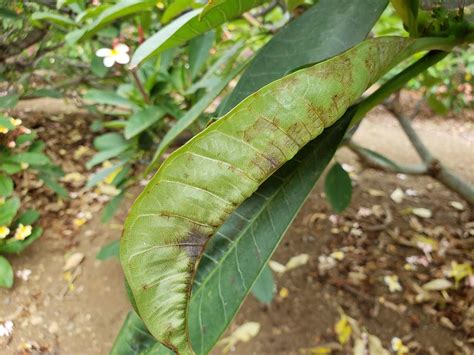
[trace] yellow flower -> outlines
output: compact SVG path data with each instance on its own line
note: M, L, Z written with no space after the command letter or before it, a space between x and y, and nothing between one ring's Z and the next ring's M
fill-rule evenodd
M396 352L397 355L403 355L408 354L409 350L407 346L405 346L400 338L396 337L394 337L393 339L392 337L391 344L392 350Z
M347 343L350 339L350 337L352 333L352 328L348 321L348 318L344 315L342 315L340 319L336 324L335 327L335 331L338 337L338 339L339 343L343 345Z
M32 232L32 226L30 225L24 225L20 223L15 232L15 234L14 238L18 240L23 240L30 236Z
M6 238L6 236L10 233L10 229L6 226L0 226L0 239L2 239Z
M5 134L9 132L8 128L4 127L5 126L0 126L0 132L1 134Z

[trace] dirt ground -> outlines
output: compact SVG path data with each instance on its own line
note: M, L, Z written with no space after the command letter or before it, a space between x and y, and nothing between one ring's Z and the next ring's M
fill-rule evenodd
M430 178L393 175L370 169L362 169L354 155L344 148L338 152L337 160L350 168L354 186L353 198L350 207L340 216L334 216L322 195L321 182L315 189L272 259L284 264L292 257L304 253L310 254L308 263L277 277L277 293L271 305L260 304L253 296L249 296L228 333L248 321L261 323L260 332L247 343L238 343L231 351L236 354L304 354L319 346L327 346L342 354L351 353L348 347L343 347L337 342L334 327L342 312L357 321L361 328L379 338L388 350L393 337L398 337L410 346L410 353L427 354L466 354L474 352L474 289L463 284L457 290L423 293L419 286L435 278L444 278L451 263L474 263L473 249L474 225L469 207L458 196ZM122 272L117 260L97 261L95 256L102 246L120 237L122 221L138 188L131 192L113 222L103 225L97 212L103 202L93 196L86 200L93 212L90 221L75 229L70 220L88 206L68 203L65 214L52 209L41 222L46 230L43 236L20 256L10 258L15 271L29 269L32 273L28 280L16 278L13 290L0 290L0 321L13 320L14 330L11 338L0 337L0 354L35 353L60 354L107 354L129 308L124 289ZM474 181L474 123L471 119L423 117L415 120L414 127L436 156L465 179ZM417 163L416 154L393 118L382 109L376 109L364 122L354 139L359 143L383 153L400 162ZM406 257L424 255L417 245L409 242L415 233L427 235L436 242L436 247L428 253L432 259L429 267L417 266L416 272L406 269ZM28 103L30 112L21 113L26 122L33 113L49 117L75 115L79 113L56 112L51 104L45 113L45 105ZM66 280L63 270L65 262L72 253L81 253L86 257ZM402 291L390 292L383 278L388 275L398 275ZM327 256L341 250L344 256L333 265L325 267L321 256ZM430 209L432 217L425 219L414 216L410 211L414 207ZM398 204L389 197L397 187L405 191L403 201ZM65 168L67 172L79 169L84 159L80 157L75 165ZM90 145L90 138L78 145ZM222 354L221 347L212 352Z

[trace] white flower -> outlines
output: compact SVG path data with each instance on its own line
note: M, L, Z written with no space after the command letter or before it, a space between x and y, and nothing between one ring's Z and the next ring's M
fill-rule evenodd
M29 281L28 280L32 273L32 270L28 269L21 269L23 270L18 270L16 271L16 275L19 279L20 278L25 281Z
M112 67L116 63L122 64L126 64L130 61L130 57L128 53L130 48L124 44L116 44L112 49L106 48L102 48L96 51L96 55L99 57L104 57L103 62L106 67Z
M2 324L0 322L0 337L9 337L13 333L14 325L12 321L11 320L7 320L6 322Z

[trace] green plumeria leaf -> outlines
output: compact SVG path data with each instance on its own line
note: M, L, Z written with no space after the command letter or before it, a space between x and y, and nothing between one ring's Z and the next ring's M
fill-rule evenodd
M188 335L187 309L189 292L196 264L203 254L204 247L208 240L239 205L254 193L260 185L304 146L340 119L349 106L358 99L367 88L390 69L412 52L413 40L393 37L368 40L336 57L293 73L264 87L244 100L227 114L170 155L133 205L126 222L121 243L121 262L140 314L151 333L162 343L182 354L193 354ZM234 290L248 284L243 269L234 273ZM200 323L191 321L189 325L194 326Z
M11 265L6 258L0 255L0 288L10 288L13 286L14 278L13 270Z
M0 174L0 197L7 197L11 195L13 191L14 185L13 181L9 176Z
M169 49L183 44L187 41L220 25L269 0L225 0L219 2L218 6L213 6L205 15L200 16L203 11L203 8L192 10L177 18L148 39L135 51L130 64L131 68L135 68L154 55L161 53Z
M349 175L343 168L339 163L335 163L329 171L326 177L325 182L325 190L326 196L331 205L336 212L339 213L346 209L351 201L352 191L352 184Z
M362 1L346 0L319 0L317 4L313 6L278 32L260 51L244 73L236 86L220 110L221 115L227 112L246 97L265 85L286 75L299 68L319 62L344 51L365 38L373 26L374 22L384 10L388 2L387 0L366 0Z

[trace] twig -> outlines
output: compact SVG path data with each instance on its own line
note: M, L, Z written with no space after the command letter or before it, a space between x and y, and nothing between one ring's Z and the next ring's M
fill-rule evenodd
M273 0L268 6L263 8L259 11L254 14L255 17L263 17L265 16L275 8L280 5L280 4L279 0Z
M24 50L42 40L49 29L46 27L40 29L36 28L31 31L27 34L25 38L20 41L15 41L16 45L9 43L0 43L0 62L4 62L9 58L19 54Z
M242 16L251 26L259 28L263 26L262 23L249 13L244 13Z
M379 161L375 159L372 155L368 154L366 150L361 146L357 144L350 139L345 145L352 150L353 153L356 154L362 163L371 168L385 171L395 173L400 173L408 175L423 175L427 174L427 170L424 164L416 164L408 165L396 164L396 168L391 166L392 165L383 164Z
M134 80L136 84L138 89L143 97L145 103L149 104L151 103L150 99L143 86L137 74L137 73L136 69L131 69L130 71Z
M424 144L413 128L410 120L396 109L394 105L389 104L385 104L385 107L392 113L399 123L425 165L428 175L437 180L450 189L458 194L470 204L474 206L474 186L470 183L462 179L451 171L434 156Z

